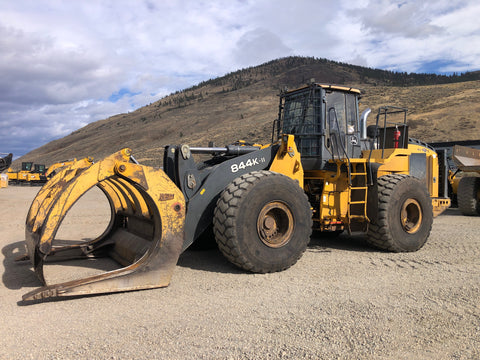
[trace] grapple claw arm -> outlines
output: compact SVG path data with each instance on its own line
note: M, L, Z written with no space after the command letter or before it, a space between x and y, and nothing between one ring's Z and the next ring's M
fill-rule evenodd
M29 257L33 264L35 271L45 286L34 290L24 295L23 300L35 300L53 297L115 292L154 288L168 285L182 248L184 238L185 202L183 194L163 171L129 162L131 152L126 148L98 162L85 166L78 164L66 168L45 184L32 203L26 222L26 243ZM56 243L55 236L66 214L79 198L93 186L98 186L106 196L110 204L111 218L105 231L97 238L68 245ZM59 259L78 256L94 256L107 255L123 266L115 270L67 282L52 285L44 276L43 267L44 261L55 259L55 254L64 253Z

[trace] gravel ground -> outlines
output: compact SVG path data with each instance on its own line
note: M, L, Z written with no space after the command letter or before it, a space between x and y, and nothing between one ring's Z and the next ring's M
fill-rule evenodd
M203 251L188 251L181 256L170 286L162 289L86 297L26 305L20 300L23 294L41 285L32 270L29 262L14 262L14 258L23 253L24 223L28 207L39 188L11 186L0 190L0 211L2 262L0 349L0 359L334 359L480 359L480 217L463 217L454 208L435 219L431 235L424 248L415 253L397 254L381 252L369 247L360 236L329 239L313 238L307 251L296 265L284 272L264 275L244 273L231 266L217 250ZM98 192L92 192L79 202L65 221L65 235L83 234L104 227L105 201L98 201ZM65 274L76 269L63 265L60 271Z

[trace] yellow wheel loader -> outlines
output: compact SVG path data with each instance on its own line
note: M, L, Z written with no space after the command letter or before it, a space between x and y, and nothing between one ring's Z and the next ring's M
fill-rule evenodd
M415 251L423 246L430 233L433 217L448 207L445 159L425 144L409 138L405 109L386 107L380 109L374 125L367 126L367 110L359 117L358 104L361 91L351 88L311 83L298 89L281 92L279 115L273 126L272 143L264 146L239 142L223 147L190 147L186 145L165 146L162 170L138 164L127 148L93 164L75 163L63 169L44 185L32 203L26 222L27 258L31 259L35 271L45 285L24 295L23 300L35 300L53 297L115 292L162 287L168 285L180 254L212 229L219 248L229 261L247 271L264 273L284 270L296 263L306 249L313 229L327 233L346 231L363 231L368 234L368 241L378 248L394 252ZM95 185L102 190L110 205L111 218L103 234L93 239L83 240L65 245L55 236L67 212L82 195ZM67 282L52 284L44 275L43 264L59 260L103 257L109 257L119 264L117 269ZM401 121L392 122L392 116L400 116Z

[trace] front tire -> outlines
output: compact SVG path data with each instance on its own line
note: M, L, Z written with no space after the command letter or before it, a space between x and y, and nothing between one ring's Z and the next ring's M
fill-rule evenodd
M433 212L431 200L425 184L413 177L407 175L397 174L393 174L380 177L377 184L378 198L378 205L377 212L372 217L368 232L368 242L378 248L385 250L396 252L410 252L419 250L425 243L430 233L433 221Z
M312 230L312 215L307 196L295 181L281 174L268 171L255 171L235 179L223 192L217 202L213 220L215 237L220 250L228 260L240 268L257 273L265 273L285 270L297 262L307 248Z

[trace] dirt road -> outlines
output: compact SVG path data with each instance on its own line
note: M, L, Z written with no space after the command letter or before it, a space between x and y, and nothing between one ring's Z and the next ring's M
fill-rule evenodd
M417 253L397 254L381 252L369 247L360 236L351 238L343 236L335 240L313 238L306 253L294 267L281 273L261 275L242 272L231 266L217 250L183 253L168 288L23 305L21 295L40 285L28 262L14 262L14 258L23 252L24 223L28 207L39 188L11 187L0 189L0 247L2 251L2 282L0 286L0 359L333 359L480 359L480 217L463 217L454 209L435 219L432 233L426 245ZM105 202L97 199L98 193L89 193L65 222L65 233L82 235L104 225Z

